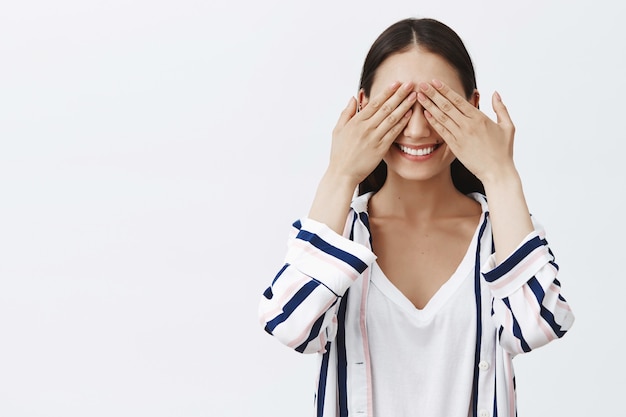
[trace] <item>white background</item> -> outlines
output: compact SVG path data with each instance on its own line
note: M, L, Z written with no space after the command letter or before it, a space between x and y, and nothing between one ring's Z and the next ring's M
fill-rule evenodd
M120 0L4 1L0 8L0 417L87 416L310 416L315 375L314 358L293 353L263 332L255 317L259 297L281 265L289 224L307 211L327 159L331 131L342 108L356 91L362 60L376 36L390 24L405 17L434 17L453 27L465 41L475 63L483 110L490 114L490 95L498 89L517 124L516 159L533 213L544 223L561 269L560 281L578 319L571 332L563 339L516 360L520 416L620 415L626 387L623 347L626 343L624 289L624 184L625 10L621 2L534 0L513 3L498 1L256 1L231 2Z

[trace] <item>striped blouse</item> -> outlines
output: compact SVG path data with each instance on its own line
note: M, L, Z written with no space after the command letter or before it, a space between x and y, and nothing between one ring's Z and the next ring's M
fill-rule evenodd
M367 297L370 284L370 267L377 257L372 252L367 210L370 194L364 194L353 201L343 237L323 224L310 219L294 222L285 263L264 293L259 306L260 319L266 331L283 343L301 353L318 353L319 373L315 398L316 417L373 417L371 370L367 328ZM482 194L471 194L483 208L477 239L474 266L474 292L476 311L476 343L474 351L473 392L470 414L477 417L516 417L515 379L511 360L516 354L528 352L564 335L573 323L574 317L566 301L562 296L560 282L556 279L558 268L541 227L533 220L536 230L528 235L511 255L496 267L493 252L493 242L486 199Z

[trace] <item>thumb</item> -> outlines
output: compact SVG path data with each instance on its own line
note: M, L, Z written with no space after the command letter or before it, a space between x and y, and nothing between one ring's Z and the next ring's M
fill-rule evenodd
M347 106L342 110L341 114L337 123L337 127L343 127L356 113L356 109L357 105L355 97L351 97Z
M497 117L497 123L500 124L512 125L513 124L507 109L503 102L499 93L495 91L492 97L492 107Z

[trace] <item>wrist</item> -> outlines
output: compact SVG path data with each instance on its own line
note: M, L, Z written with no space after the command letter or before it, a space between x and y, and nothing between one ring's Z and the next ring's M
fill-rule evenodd
M346 190L352 193L360 183L359 179L349 175L343 174L335 171L329 168L324 174L321 181L326 184L332 185L337 191Z
M331 171L327 171L323 176L318 186L316 194L309 213L309 218L325 224L338 234L342 234L356 186L353 180L343 175L336 175Z
M496 171L483 175L480 179L486 191L489 189L497 189L501 188L521 185L521 179L517 170L513 165L501 167Z

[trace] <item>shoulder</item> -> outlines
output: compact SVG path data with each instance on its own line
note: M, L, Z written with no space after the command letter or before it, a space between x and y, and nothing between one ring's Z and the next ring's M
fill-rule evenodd
M483 193L474 192L466 195L471 198L480 204L483 212L488 212L488 202L486 197Z
M370 192L368 193L356 196L353 199L350 206L352 210L357 213L368 213L368 204L371 197L374 193Z

